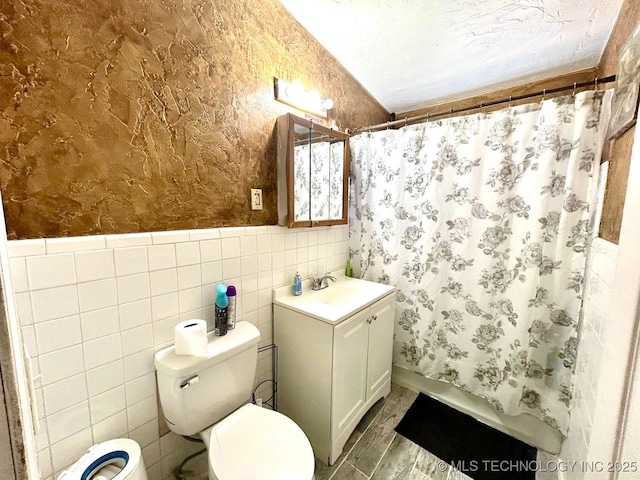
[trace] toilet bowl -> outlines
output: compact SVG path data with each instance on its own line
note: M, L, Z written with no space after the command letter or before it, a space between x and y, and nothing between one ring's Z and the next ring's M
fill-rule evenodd
M121 438L107 441L94 445L77 461L58 476L58 480L148 480L143 458L142 458L140 446L133 440Z
M287 417L277 412L248 403L213 426L200 433L208 450L209 480L232 480L245 479L278 480L288 479L295 480L312 480L314 476L314 455L307 437L297 424Z
M304 432L294 421L277 412L246 403L253 391L256 371L260 331L251 323L242 320L226 335L217 337L212 332L208 334L207 357L175 355L175 346L170 346L156 353L155 363L160 401L167 425L172 431L180 435L202 438L208 449L209 480L312 480L315 463L312 447Z

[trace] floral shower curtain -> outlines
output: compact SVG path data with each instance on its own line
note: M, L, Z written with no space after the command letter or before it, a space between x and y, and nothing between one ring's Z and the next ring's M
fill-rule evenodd
M295 221L316 220L328 220L342 217L343 179L343 142L332 143L328 140L302 144L294 146L294 203ZM321 199L329 199L328 202Z
M590 214L594 201L599 161L609 116L611 93L591 91L485 114L478 114L355 136L350 141L355 179L350 216L351 251L355 270L365 279L397 285L394 363L429 378L448 382L489 401L499 411L507 414L532 413L566 435L576 356L578 324L587 243L590 237Z

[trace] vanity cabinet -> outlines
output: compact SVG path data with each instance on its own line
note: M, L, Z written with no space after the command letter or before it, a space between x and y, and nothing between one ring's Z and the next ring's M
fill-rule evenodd
M279 411L293 419L308 436L317 457L330 465L338 458L355 427L371 406L390 392L392 355L394 307L394 295L392 289L388 294L370 305L339 322L333 324L274 303L274 331L275 343L278 347L278 401Z

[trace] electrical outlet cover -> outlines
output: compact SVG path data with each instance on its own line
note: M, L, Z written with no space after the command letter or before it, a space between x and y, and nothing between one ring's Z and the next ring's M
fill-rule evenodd
M262 189L251 189L251 202L252 210L263 210L262 193Z

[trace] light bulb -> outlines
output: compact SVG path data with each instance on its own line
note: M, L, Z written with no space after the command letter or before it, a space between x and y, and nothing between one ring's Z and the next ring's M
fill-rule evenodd
M322 103L322 107L327 110L329 110L333 108L334 104L333 100L329 98L326 98Z
M299 81L295 81L292 85L292 93L299 95L300 94L303 92L304 92L304 88L303 84Z

